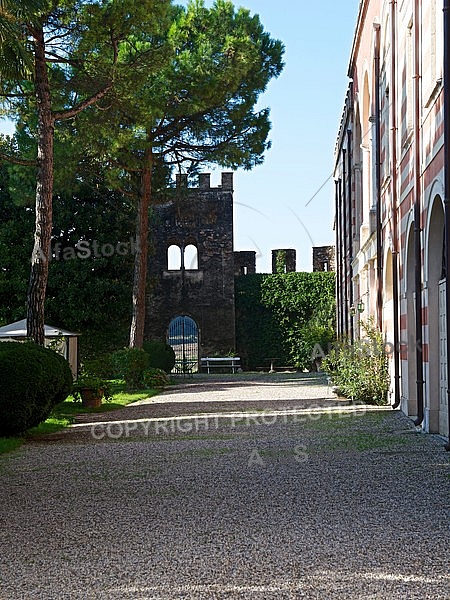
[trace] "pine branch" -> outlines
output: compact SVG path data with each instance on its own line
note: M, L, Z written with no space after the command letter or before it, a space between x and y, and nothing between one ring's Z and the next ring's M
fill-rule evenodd
M38 162L34 159L20 159L20 158L9 155L4 154L0 152L0 160L1 160L14 164L22 166L31 166L36 167Z
M53 113L53 117L55 121L67 120L76 116L84 110L89 107L93 105L101 99L110 91L112 87L112 83L110 81L105 87L89 98L81 102L75 106L69 109L62 111L57 111Z

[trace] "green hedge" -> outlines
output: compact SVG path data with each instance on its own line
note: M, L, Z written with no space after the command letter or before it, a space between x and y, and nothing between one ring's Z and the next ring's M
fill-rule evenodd
M39 346L34 343L0 342L0 380L2 384L0 394L0 413L2 417L0 423L0 436L13 436L21 433L45 420L55 405L65 400L71 391L73 383L72 373L67 361L53 350Z
M264 366L268 366L267 358L274 357L279 357L283 362L288 360L288 354L283 344L280 325L273 312L263 304L263 284L267 275L259 274L252 274L236 278L235 287L236 323L236 350L241 359L243 368L252 370Z
M268 365L267 358L274 357L280 358L277 364L291 365L301 369L312 367L312 354L317 343L325 350L335 338L335 274L331 272L295 273L282 274L254 274L238 277L235 285L236 303L236 334L237 350L243 361L244 368L251 369Z

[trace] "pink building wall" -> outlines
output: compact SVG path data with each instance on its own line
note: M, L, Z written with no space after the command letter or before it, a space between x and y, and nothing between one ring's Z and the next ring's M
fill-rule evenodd
M348 317L349 300L364 302L363 320L372 315L390 344L396 343L397 351L390 359L392 385L390 401L419 422L426 431L448 435L448 408L445 341L445 278L442 269L444 237L444 177L443 0L362 0L348 70L350 84L335 149L335 176L341 194L337 197L336 244L342 259L337 264L338 329L340 334L359 336L358 322ZM420 420L420 399L423 395L424 413ZM419 305L417 301L418 270L420 274ZM418 355L422 366L421 372L417 365ZM376 49L377 38L379 42L379 55ZM420 243L417 253L416 235ZM377 113L377 92L380 107ZM349 220L343 228L344 217ZM417 307L421 318L417 319Z

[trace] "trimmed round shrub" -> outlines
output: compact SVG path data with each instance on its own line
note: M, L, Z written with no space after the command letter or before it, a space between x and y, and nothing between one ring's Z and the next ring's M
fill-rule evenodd
M167 343L157 340L150 340L143 343L143 348L149 356L149 366L157 369L161 369L167 373L171 372L175 364L175 353L172 347Z
M22 433L28 429L37 425L46 419L55 405L65 400L72 390L73 378L68 362L61 355L50 349L42 347L32 342L21 343L15 342L0 342L0 379L1 383L0 396L0 413L2 417L0 423L0 436L13 436Z
M143 383L146 388L152 388L163 387L171 383L167 374L164 370L157 368L150 368L144 371L143 378Z
M116 377L125 380L126 387L130 390L143 388L143 373L149 366L149 359L148 355L143 349L137 348L124 348L113 353L111 357L111 361L114 373Z

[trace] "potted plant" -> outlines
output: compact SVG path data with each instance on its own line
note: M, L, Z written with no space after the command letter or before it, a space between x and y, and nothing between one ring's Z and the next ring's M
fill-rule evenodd
M107 381L94 375L84 374L80 374L73 385L72 394L75 401L81 401L84 407L93 408L99 407L104 399L109 402L112 398L112 397L109 385Z

